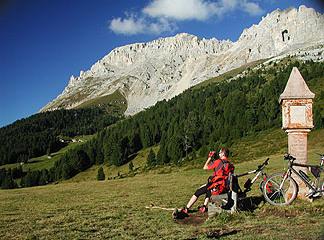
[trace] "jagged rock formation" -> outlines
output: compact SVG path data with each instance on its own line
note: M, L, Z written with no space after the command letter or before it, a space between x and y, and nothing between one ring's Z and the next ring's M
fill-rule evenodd
M125 114L134 114L154 104L158 101L172 98L187 89L211 77L215 77L232 69L253 61L277 56L315 45L323 47L324 39L324 15L302 5L299 9L276 10L262 19L260 23L244 30L238 41L234 43L228 40L220 41L216 39L201 39L190 34L182 33L173 37L163 38L147 43L139 43L123 46L115 49L92 66L90 70L83 72L77 77L72 76L68 85L58 97L44 107L41 111L52 110L59 108L73 108L88 100L110 94L119 89L127 99L128 107ZM318 51L317 55L323 59L323 51Z

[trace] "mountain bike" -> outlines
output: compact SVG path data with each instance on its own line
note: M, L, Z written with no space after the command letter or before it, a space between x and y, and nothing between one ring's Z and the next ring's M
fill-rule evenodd
M251 189L252 185L256 182L259 177L262 176L262 179L259 185L259 188L262 193L263 186L267 178L267 174L264 172L264 168L268 165L269 161L269 157L265 161L254 170L250 171L240 174L235 174L231 176L230 181L230 192L225 194L214 196L212 195L211 199L212 203L213 201L217 201L217 199L223 199L226 204L221 208L226 209L231 209L232 212L237 211L238 207L239 209L243 209L245 208L244 204L246 204L246 199L247 193L251 191ZM254 174L256 175L252 178L248 178L244 184L244 190L242 190L239 184L238 179L239 178L247 175L251 175ZM249 203L250 206L254 205L254 203Z
M313 198L324 196L324 186L323 179L321 179L321 174L323 171L324 158L324 154L320 154L320 165L316 165L295 163L296 158L289 154L284 155L284 160L288 160L288 168L286 172L282 173L277 173L270 176L265 182L263 186L263 193L266 201L273 205L281 206L290 204L294 201L297 196L298 192L298 186L295 180L291 175L294 173L296 177L302 180L308 188L309 190L308 194L306 194L306 197ZM312 174L315 178L314 182L303 170L298 170L294 167L305 167L309 169Z
M265 167L269 164L269 158L267 158L262 164L257 167L257 169L240 174L234 176L237 178L248 175L255 174L255 176L251 179L252 178L248 178L244 184L244 190L239 191L238 193L240 197L245 197L247 192L251 191L251 188L252 186L261 175L262 177L262 179L259 185L259 188L262 193L263 193L263 186L268 177L266 173L263 171Z

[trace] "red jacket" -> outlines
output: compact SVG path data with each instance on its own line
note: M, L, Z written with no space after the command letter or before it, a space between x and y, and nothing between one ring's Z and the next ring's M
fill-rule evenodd
M229 172L233 174L234 172L234 167L227 158L223 159L217 159L209 164L208 167L209 170L213 169L214 170L213 175L214 176L224 175L223 170L225 169L221 169L224 167L226 169L229 167L230 167ZM225 175L227 175L230 173L226 173L225 171ZM228 164L232 166L226 166L228 165Z
M222 193L228 191L229 185L228 179L229 175L234 173L234 168L233 164L231 164L227 158L223 158L225 159L218 159L214 161L210 164L208 165L208 169L214 169L214 171L213 176L209 178L209 180L207 188L209 190L211 190L212 195L217 195Z

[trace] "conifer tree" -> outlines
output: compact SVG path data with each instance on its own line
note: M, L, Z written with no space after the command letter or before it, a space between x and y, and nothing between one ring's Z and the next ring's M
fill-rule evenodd
M4 189L12 189L17 187L17 184L16 183L9 172L7 172L7 173L1 184L1 188Z
M128 166L129 166L129 171L131 174L134 170L134 166L132 161L131 161Z
M314 106L314 124L316 129L317 129L323 128L323 119L321 115L321 112L319 108L320 107Z
M105 179L105 174L102 166L100 167L99 167L97 176L97 180L100 181L104 181Z
M49 174L47 169L43 169L41 172L40 178L39 181L39 185L46 185L49 181Z
M151 149L153 148L151 148L149 153L147 157L147 166L150 167L155 167L153 166L157 165L156 155L155 154L153 150Z

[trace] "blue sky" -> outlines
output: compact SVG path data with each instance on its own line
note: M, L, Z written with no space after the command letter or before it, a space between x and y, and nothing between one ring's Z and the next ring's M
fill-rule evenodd
M181 32L186 32L200 37L211 38L237 40L243 29L258 23L265 14L278 8L282 9L304 5L314 8L323 14L323 1L307 0L213 0L88 0L0 0L0 127L7 125L19 119L32 115L62 92L71 75L79 75L80 70L88 70L95 62L103 57L116 47L132 43L149 41L161 37L172 36Z

